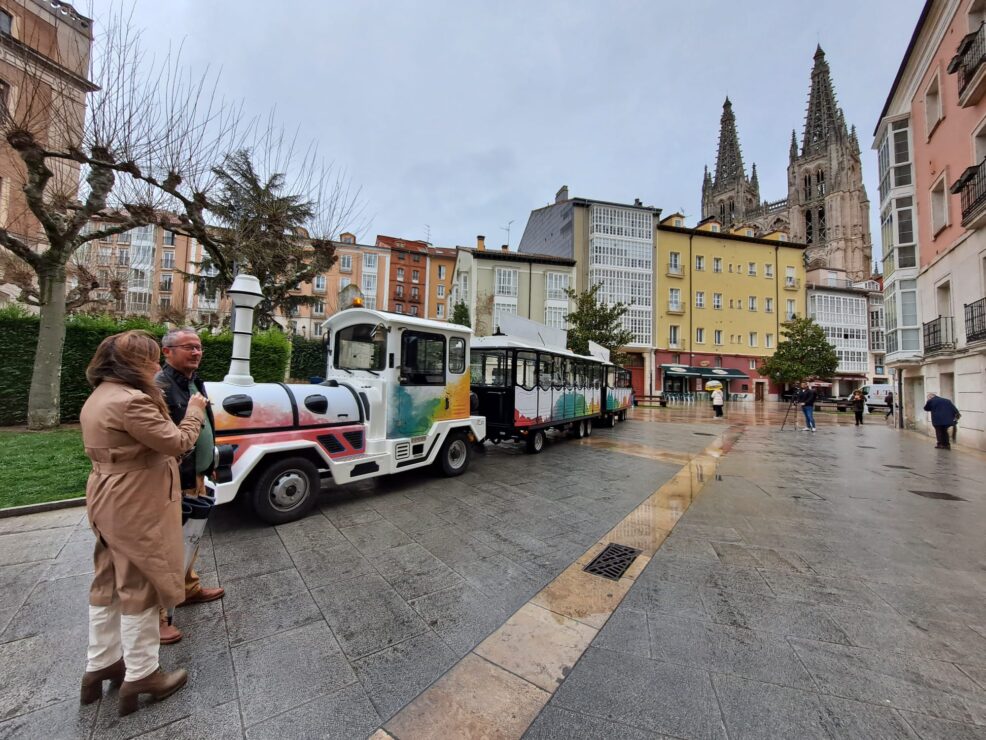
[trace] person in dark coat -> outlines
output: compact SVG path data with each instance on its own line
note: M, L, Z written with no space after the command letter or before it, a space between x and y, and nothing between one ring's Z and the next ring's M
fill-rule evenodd
M855 425L859 426L863 424L863 415L866 401L861 391L857 390L853 394L850 402L855 416Z
M801 431L806 431L815 432L814 407L817 397L815 390L809 386L807 382L802 382L801 389L798 394L797 399L801 405L805 420L806 427Z
M891 417L894 413L894 396L892 392L887 392L885 399L885 403L887 407L885 418Z
M931 413L931 421L936 433L936 449L950 449L949 428L955 424L960 415L958 410L951 400L940 396L934 393L929 393L923 410Z

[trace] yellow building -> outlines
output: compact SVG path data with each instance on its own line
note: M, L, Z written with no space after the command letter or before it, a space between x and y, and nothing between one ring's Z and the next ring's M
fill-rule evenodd
M709 379L722 380L727 391L758 400L778 398L780 391L756 370L765 357L772 355L781 336L781 323L794 315L805 316L805 272L803 256L805 245L789 242L784 232L773 232L762 238L752 237L753 229L739 224L726 233L716 219L705 219L695 228L685 228L681 214L672 214L659 222L656 302L655 363L660 369L658 386L664 393L687 393L702 390Z

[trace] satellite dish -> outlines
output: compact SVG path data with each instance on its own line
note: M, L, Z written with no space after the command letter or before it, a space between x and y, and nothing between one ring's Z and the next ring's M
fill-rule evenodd
M364 304L363 294L358 285L351 283L338 292L338 305L340 310L355 307L362 307Z

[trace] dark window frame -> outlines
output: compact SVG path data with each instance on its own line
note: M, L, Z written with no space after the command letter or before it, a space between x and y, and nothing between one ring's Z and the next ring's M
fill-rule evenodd
M441 334L411 330L406 330L401 336L400 384L408 386L446 386L447 364L447 338ZM441 373L427 371L428 367L419 367L418 362L418 347L414 347L415 361L414 367L407 363L410 339L420 340L428 343L441 342ZM425 352L434 351L425 346Z

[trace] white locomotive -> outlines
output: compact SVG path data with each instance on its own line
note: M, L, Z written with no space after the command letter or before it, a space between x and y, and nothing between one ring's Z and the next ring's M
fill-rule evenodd
M276 524L300 519L313 506L324 476L342 484L434 464L451 477L467 470L473 443L486 439L486 418L470 414L469 342L472 332L468 327L357 308L343 310L326 321L327 380L319 385L253 382L249 367L254 309L263 297L255 277L240 274L229 291L234 307L234 343L230 371L221 383L206 383L215 418L216 443L223 452L213 483L218 504L229 502L242 492L248 494L251 507L263 520Z

